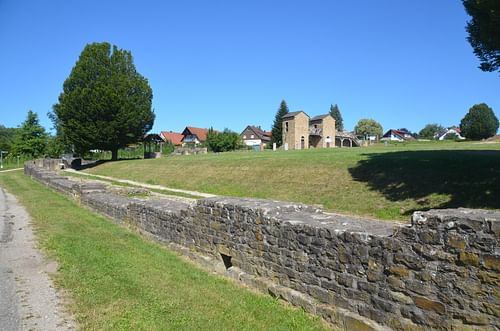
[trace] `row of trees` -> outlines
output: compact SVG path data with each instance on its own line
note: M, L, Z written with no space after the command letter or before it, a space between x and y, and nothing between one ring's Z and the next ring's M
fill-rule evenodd
M63 148L56 137L50 135L45 131L44 127L40 125L38 115L30 110L28 112L26 120L17 128L7 128L4 126L0 125L0 150L8 152L7 157L16 157L18 156L34 158L47 155L52 156L59 156L63 150Z
M484 103L480 103L472 106L462 120L461 120L459 128L462 135L466 138L472 140L479 140L488 138L495 135L499 127L499 122L491 107ZM441 125L436 123L428 124L419 132L418 137L424 139L435 139L438 134L446 130L446 128ZM452 136L448 138L455 138Z

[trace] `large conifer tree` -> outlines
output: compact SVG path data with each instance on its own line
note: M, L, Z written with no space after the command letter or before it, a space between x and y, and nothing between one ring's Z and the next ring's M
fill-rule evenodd
M271 142L275 143L278 147L282 145L282 128L283 116L287 114L289 111L288 107L285 100L281 100L280 106L275 116L275 118L272 129L272 133Z
M330 106L330 114L335 120L335 127L337 131L342 131L344 130L343 125L343 119L338 106L337 104Z
M53 119L56 125L58 132L66 142L74 146L76 152L81 154L91 149L100 149L112 151L112 159L116 160L118 149L141 140L145 133L152 128L155 116L152 110L152 91L146 79L136 71L131 53L105 42L88 44L84 49L63 86L63 91L59 97L59 101L53 108Z
M12 155L23 155L36 158L44 155L48 140L48 136L44 129L39 122L38 115L34 112L30 110L27 115L26 119L16 131L15 137L12 146Z

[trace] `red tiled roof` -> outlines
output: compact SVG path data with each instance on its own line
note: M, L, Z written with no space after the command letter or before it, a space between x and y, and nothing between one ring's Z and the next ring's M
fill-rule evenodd
M197 136L199 141L202 142L206 141L207 134L209 129L190 127L186 127L186 128L183 132L184 135L187 129L190 133Z
M184 137L181 133L171 132L162 131L161 133L161 137L162 135L164 139L170 141L173 145L177 146L182 144L182 138Z

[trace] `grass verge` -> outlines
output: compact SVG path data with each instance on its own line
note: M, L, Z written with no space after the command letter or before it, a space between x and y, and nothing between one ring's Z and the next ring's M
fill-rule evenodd
M312 317L300 310L289 308L268 296L255 294L222 278L210 275L194 267L158 244L144 240L137 235L86 209L80 207L73 201L33 181L19 172L0 174L0 185L16 196L32 216L36 235L42 247L59 262L59 271L56 277L56 285L68 291L72 300L71 307L82 330L319 330L325 328L319 318Z

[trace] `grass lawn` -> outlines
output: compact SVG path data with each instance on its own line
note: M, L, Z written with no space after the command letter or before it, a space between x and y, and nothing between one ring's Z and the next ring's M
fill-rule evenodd
M240 152L172 157L157 159L108 162L85 171L94 174L105 175L176 188L230 196L241 196L274 199L324 205L327 210L386 219L407 220L412 211L434 208L467 207L500 209L500 143L442 142L420 143L379 145L365 148L346 148L291 151Z
M300 310L289 308L268 296L255 294L228 281L199 270L157 244L150 242L102 217L78 206L73 200L56 193L26 177L20 171L0 174L0 185L16 195L32 216L36 235L41 246L59 262L59 271L56 277L57 286L66 290L71 298L70 308L74 312L82 330L321 330L324 326L319 319L310 316Z

